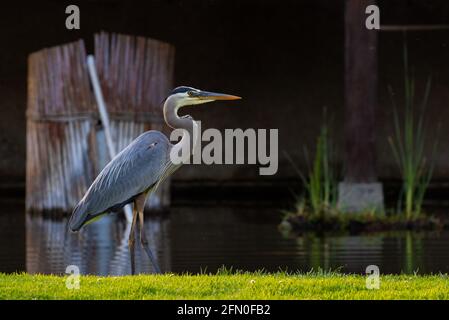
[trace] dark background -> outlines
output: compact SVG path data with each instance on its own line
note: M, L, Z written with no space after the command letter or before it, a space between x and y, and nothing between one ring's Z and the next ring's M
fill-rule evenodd
M81 13L81 30L66 30L65 25L65 8L69 3L50 1L36 3L4 2L0 15L0 157L0 184L24 183L25 179L25 154L27 70L27 56L34 51L83 38L92 53L93 34L101 30L156 38L173 44L176 48L175 84L237 94L244 98L238 107L230 106L192 108L188 111L196 120L202 120L203 128L279 128L279 174L269 177L258 177L258 166L187 166L174 175L174 181L243 181L281 183L298 180L283 152L288 152L304 167L303 147L313 148L318 131L324 106L333 117L333 139L337 149L342 149L344 57L344 0L284 1L240 1L218 0L194 1L104 1L93 0L70 2L79 6ZM407 32L411 66L415 69L418 98L429 74L433 76L433 84L428 111L432 140L436 125L441 122L440 143L437 156L435 177L442 182L449 179L449 141L445 139L449 133L445 120L449 115L449 50L448 46L449 30ZM385 180L399 178L398 172L386 137L392 133L392 107L386 86L392 84L399 102L402 95L402 32L379 32L379 111L376 120L378 175ZM421 24L449 24L449 3L445 1L419 1L391 0L378 2L382 25Z

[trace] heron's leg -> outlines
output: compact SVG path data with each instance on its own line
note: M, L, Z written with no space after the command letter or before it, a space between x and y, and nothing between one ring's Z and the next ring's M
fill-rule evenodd
M129 247L131 263L131 274L134 275L135 273L135 245L134 247L135 241L135 227L137 219L137 214L138 214L136 202L134 202L133 209L133 217L131 226L130 231L128 243Z
M140 234L140 238L141 244L143 248L150 260L153 266L156 273L161 273L161 271L153 254L148 245L148 241L145 234L144 221L144 206L147 194L143 194L136 199L136 203L138 203L137 208L139 216Z

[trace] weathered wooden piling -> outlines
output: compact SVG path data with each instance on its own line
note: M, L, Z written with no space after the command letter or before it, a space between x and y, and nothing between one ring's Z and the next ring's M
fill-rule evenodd
M118 151L122 149L141 133L148 130L154 130L163 131L167 128L164 122L162 111L163 101L173 85L174 61L174 47L168 43L146 38L101 32L95 35L95 55L96 65L104 97L111 121L112 134ZM163 207L169 204L169 181L159 188L157 192L150 197L147 206L152 207Z
M101 128L96 103L90 85L86 62L87 57L84 42L80 41L39 51L29 55L27 117L26 206L27 210L43 211L54 210L69 212L75 206L105 163L101 159L104 141L100 138ZM174 57L174 48L168 44L155 40L130 36L101 33L95 35L95 53L97 69L104 96L111 120L111 128L117 151L122 149L141 133L149 129L163 130L162 100L172 86ZM165 183L149 202L151 208L162 208L169 205L169 183Z

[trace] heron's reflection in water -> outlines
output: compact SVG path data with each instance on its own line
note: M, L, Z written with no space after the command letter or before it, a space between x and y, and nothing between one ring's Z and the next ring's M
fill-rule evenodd
M72 233L66 228L67 220L32 215L28 214L26 224L27 272L34 273L46 273L63 274L69 265L78 266L81 274L113 275L123 275L131 273L128 244L128 239L131 225L113 215L107 216L77 233ZM159 217L148 217L145 225L151 250L157 254L157 259L164 272L171 271L170 258L170 246L168 237L166 237L169 220ZM136 249L136 273L153 273L153 269L149 260L140 247Z

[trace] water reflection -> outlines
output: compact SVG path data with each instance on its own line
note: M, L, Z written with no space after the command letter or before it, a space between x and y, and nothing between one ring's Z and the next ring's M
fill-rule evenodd
M99 221L91 224L78 233L67 232L66 219L58 220L28 214L26 223L27 237L26 245L27 251L27 271L31 273L52 273L59 274L64 273L67 265L75 265L79 267L82 274L114 275L130 274L128 243L130 225L116 216L107 216ZM169 223L168 219L154 218L146 223L146 229L151 248L157 255L158 262L164 270L170 270L170 246L169 238L163 236ZM136 246L136 272L143 273L153 273L152 267L140 247Z
M278 231L279 215L276 209L248 207L174 207L168 215L161 217L146 217L147 235L163 271L176 273L208 271L214 272L223 265L237 269L252 271L262 269L269 271L288 270L308 271L312 268L339 269L344 272L364 273L366 267L371 264L378 265L382 273L414 272L425 273L449 272L449 232L433 233L391 233L366 236L347 236L307 234L299 237L285 237ZM109 216L88 226L78 234L67 232L65 219L57 219L27 214L25 222L20 219L7 219L4 212L1 217L3 231L0 235L0 272L10 272L24 267L17 267L17 257L26 256L26 271L33 273L48 273L63 274L68 265L78 265L82 274L118 275L130 273L128 242L129 226L118 216ZM136 247L136 272L149 273L153 271L149 260L141 249ZM26 244L11 240L11 234L20 235L20 227L14 227L14 223L26 223Z
M295 270L307 271L312 268L339 269L344 272L364 273L367 266L373 264L379 266L382 273L412 273L416 271L425 273L438 272L449 272L449 232L421 233L404 232L351 236L331 235L321 236L311 233L296 237L283 237L277 228L279 216L274 209L240 208L177 208L173 214L171 227L172 241L172 256L173 270L177 272L188 270L194 272L206 267L212 271L223 265L245 270L253 270L264 269L269 271L286 270Z

